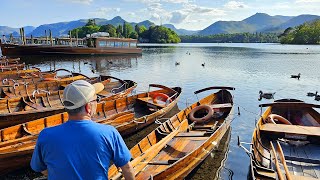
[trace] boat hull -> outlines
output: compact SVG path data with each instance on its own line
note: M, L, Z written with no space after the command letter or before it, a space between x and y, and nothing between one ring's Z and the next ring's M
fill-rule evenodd
M25 167L30 163L30 159L39 133L45 128L59 125L66 122L68 119L68 113L61 113L21 124L4 129L0 129L0 175L1 175L20 168ZM125 125L116 125L116 118L120 117L120 118L124 117L127 112L126 107L127 107L138 98L144 96L145 98L147 93L145 93L117 100L103 102L98 104L99 115L93 118L97 123L111 125L115 127L122 135L127 135L136 131L154 122L158 118L169 112L176 104L181 93L181 88L173 88L178 91L178 93L175 100L173 101L166 107L143 117L136 118L132 116L133 119L129 119L129 123L122 123ZM101 110L105 107L105 111ZM147 105L145 109L148 109ZM121 114L121 116L117 115Z
M320 171L319 166L315 166L320 162L319 154L320 144L320 114L314 108L320 108L320 106L306 103L293 99L285 99L281 100L278 100L273 103L260 105L260 107L268 107L261 116L257 123L256 127L253 133L249 156L250 160L249 179L309 179L318 178ZM280 123L280 120L273 122L269 119L275 115L280 116L290 122L289 124Z

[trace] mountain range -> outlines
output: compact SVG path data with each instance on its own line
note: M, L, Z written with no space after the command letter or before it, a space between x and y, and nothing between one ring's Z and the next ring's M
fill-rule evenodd
M228 34L233 33L239 33L248 32L252 33L257 32L269 32L282 33L285 29L289 27L293 27L316 19L320 19L320 16L314 15L285 16L278 15L276 16L271 16L267 14L263 13L257 13L241 21L219 21L215 22L202 30L197 31L193 31L184 29L177 29L174 25L170 24L164 24L162 25L169 28L174 31L179 35L208 35L224 33ZM33 35L34 37L39 36L44 36L46 29L48 32L49 28L52 32L53 36L58 36L68 34L69 30L79 27L84 26L88 21L88 19L81 19L73 21L66 22L62 22L50 24L44 24L37 27L29 26L25 26L25 34L28 36ZM129 23L134 27L137 23L139 26L143 25L147 28L155 24L148 20L143 21L138 23L134 22L128 22L123 19L119 16L117 16L110 20L99 18L95 18L96 24L100 25L111 24L115 26L121 25L125 22ZM19 36L19 28L13 28L6 26L0 26L0 34L8 35L12 32L14 36Z

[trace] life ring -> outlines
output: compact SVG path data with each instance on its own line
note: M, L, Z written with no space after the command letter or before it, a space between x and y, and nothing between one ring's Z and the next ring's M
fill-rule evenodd
M270 114L267 119L269 120L267 121L274 124L278 124L275 122L275 120L280 122L284 124L291 125L293 124L290 122L290 121L283 117L279 115L275 114Z
M205 122L211 119L213 115L214 111L210 106L206 105L202 105L198 106L191 110L191 111L189 115L189 119L194 122L199 123ZM201 110L206 110L207 113L206 116L202 117L198 118L200 117L195 117L196 112L197 112Z
M156 102L159 97L165 102L169 101L171 104L172 100L167 94L161 93L153 93L149 95L152 97L154 103L156 103Z

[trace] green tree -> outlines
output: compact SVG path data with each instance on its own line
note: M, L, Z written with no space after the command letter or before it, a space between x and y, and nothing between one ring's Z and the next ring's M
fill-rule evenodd
M116 37L117 36L116 29L113 25L109 24L105 25L102 25L99 30L101 32L108 32L111 38L112 37Z
M134 31L130 33L129 38L137 39L138 37L138 33Z
M148 31L143 33L144 37L145 38L150 39L148 40L152 43L177 43L181 42L181 40L177 34L173 31L170 29L163 26L151 26Z
M290 30L290 32L289 33L287 28L283 35L282 37L281 35L281 43L286 44L320 44L320 20L316 20L312 22L308 22L298 26Z
M123 30L121 25L118 25L117 29L116 27L116 31L117 37L122 37L123 35Z

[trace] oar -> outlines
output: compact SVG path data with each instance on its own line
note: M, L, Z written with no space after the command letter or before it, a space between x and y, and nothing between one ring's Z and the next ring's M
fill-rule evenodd
M289 172L284 156L282 148L279 142L277 140L277 150L279 154L280 158L280 160L281 160L285 170L286 174L287 180L292 180L292 178Z
M186 119L182 121L176 130L172 132L164 138L162 139L156 144L151 147L140 156L131 161L131 165L134 167L135 175L137 175L154 157L158 155L158 154L162 149L162 148L166 146L166 144L180 132L181 125L187 121L187 119ZM121 177L121 173L117 173L112 179L117 179ZM144 162L141 162L142 161Z
M284 178L281 171L280 166L278 161L276 152L272 143L272 141L270 141L270 145L273 153L274 155L276 168L279 180L284 180Z

